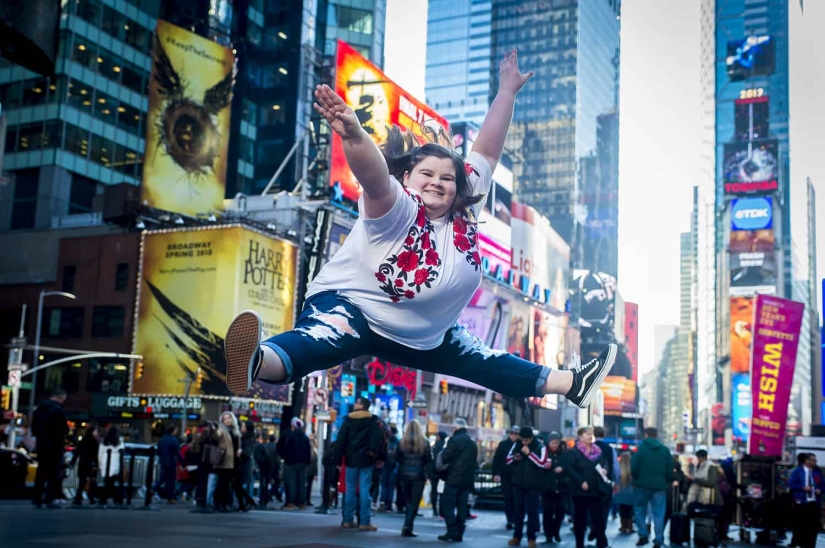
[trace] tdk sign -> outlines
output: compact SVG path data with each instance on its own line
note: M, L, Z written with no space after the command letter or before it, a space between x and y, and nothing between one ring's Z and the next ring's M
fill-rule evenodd
M732 201L731 214L732 230L758 230L771 228L772 224L772 205L771 198L767 197L758 197L756 198L749 198L735 199Z

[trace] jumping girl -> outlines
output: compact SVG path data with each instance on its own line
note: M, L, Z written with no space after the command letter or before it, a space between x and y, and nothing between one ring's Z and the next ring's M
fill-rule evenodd
M436 143L417 144L411 134L394 127L380 150L361 126L353 110L328 86L317 86L314 107L342 139L348 165L364 190L358 205L359 217L342 247L311 282L302 311L294 329L262 341L262 319L253 311L244 311L233 320L225 339L228 389L237 394L248 391L256 379L277 385L294 382L314 371L323 370L362 355L373 355L392 363L464 379L511 397L541 397L547 394L564 395L577 406L587 407L614 363L617 349L612 343L598 357L582 366L574 353L569 370L555 371L499 350L490 349L456 322L482 281L476 221L492 183L492 174L500 158L513 114L516 95L534 73L521 74L515 50L500 63L499 89L466 162L456 151Z

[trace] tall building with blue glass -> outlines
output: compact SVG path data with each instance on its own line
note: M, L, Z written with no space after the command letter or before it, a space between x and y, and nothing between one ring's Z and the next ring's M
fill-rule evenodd
M491 59L491 29L492 5L491 0L429 0L428 12L427 43L425 86L426 102L450 122L467 121L480 125L488 109L492 67L497 66Z
M506 149L515 159L516 199L534 207L551 221L552 226L571 246L573 267L617 275L618 237L618 89L621 17L619 0L530 0L492 0L491 83L490 98L497 92L497 61L514 48L518 50L520 65L536 73L520 94Z
M709 409L714 403L723 403L727 413L731 410L734 388L732 378L740 379L749 372L749 357L736 349L742 328L738 317L757 294L773 294L814 306L808 267L807 223L799 219L804 230L792 231L792 202L807 202L807 181L792 179L790 131L790 17L797 4L780 0L703 0L701 13L703 42L701 73L703 93L703 179L700 185L698 331L699 408ZM800 434L811 422L811 315L804 315L787 424L788 435Z

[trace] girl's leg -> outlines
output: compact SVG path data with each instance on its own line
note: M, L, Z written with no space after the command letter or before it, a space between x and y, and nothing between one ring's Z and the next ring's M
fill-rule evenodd
M373 335L359 309L335 292L330 291L317 294L307 300L294 329L262 341L262 319L252 311L242 312L230 325L225 341L225 352L227 364L226 386L234 393L239 394L247 392L256 379L273 384L285 384L297 381L311 372L330 368L347 360L369 353Z
M614 344L609 345L600 356L581 366L574 359L573 370L560 371L530 362L503 351L490 349L461 326L454 326L445 336L444 342L436 349L425 351L414 350L373 334L373 350L387 361L436 373L462 378L504 395L515 397L541 397L548 394L564 395L575 404L581 407L587 407L595 396L600 385L611 369L615 360L618 347Z

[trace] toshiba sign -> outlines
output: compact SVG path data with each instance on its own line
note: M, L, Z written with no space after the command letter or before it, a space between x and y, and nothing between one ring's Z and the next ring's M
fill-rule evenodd
M758 182L736 182L724 183L725 193L727 195L767 194L775 192L779 189L777 179Z

